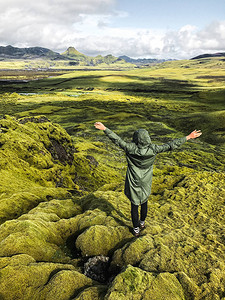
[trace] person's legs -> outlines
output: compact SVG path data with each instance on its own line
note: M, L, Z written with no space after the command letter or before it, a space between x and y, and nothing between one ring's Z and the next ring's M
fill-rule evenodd
M147 200L145 203L141 204L141 213L140 222L139 226L141 230L145 228L145 221L147 214Z
M147 214L147 202L148 204L147 200L145 203L141 204L141 216L140 221L145 221Z
M131 202L131 214L133 226L135 228L139 227L139 222L138 209L138 205L136 205Z
M131 214L133 226L133 233L137 238L140 234L139 222L138 209L138 205L136 205L131 202Z

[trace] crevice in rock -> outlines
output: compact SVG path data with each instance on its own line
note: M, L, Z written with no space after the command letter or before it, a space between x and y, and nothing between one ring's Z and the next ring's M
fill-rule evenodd
M69 163L67 164L72 165L74 159L73 154L76 152L74 147L69 147L71 148L66 150L64 146L63 147L63 142L68 142L66 141L60 141L60 142L52 138L49 138L50 142L51 140L51 145L48 149L48 150L51 154L53 158L54 159L58 160L62 163L64 164Z
M81 258L81 253L76 247L75 243L76 239L81 232L79 231L80 232L76 232L67 238L65 245L69 252L69 255L72 259Z
M54 270L50 273L50 274L47 281L46 282L43 286L43 288L50 282L53 276L54 276L61 271L65 270L64 269L58 268Z
M98 282L106 284L107 283L109 279L109 275L110 275L108 271L109 267L109 257L108 257L101 255L100 256L96 256L88 259L86 263L84 263L84 275Z
M74 299L81 293L86 289L91 287L93 286L87 285L86 285L81 288L77 290L76 291L69 299L69 300L73 300Z

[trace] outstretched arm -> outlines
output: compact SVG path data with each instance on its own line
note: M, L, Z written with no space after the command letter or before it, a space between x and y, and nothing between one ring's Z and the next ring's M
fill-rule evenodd
M121 139L118 135L105 126L104 125L104 124L100 122L96 122L94 125L96 129L103 130L104 132L109 138L113 143L117 145L124 150L126 150L126 147L127 143Z
M155 148L156 153L158 153L173 150L179 147L187 141L191 139L194 139L198 137L202 134L201 130L195 130L188 135L188 136L176 139L173 140L165 144L161 145L156 145Z

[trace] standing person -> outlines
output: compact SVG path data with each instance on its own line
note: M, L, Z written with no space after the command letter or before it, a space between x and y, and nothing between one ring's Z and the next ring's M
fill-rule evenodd
M133 226L133 233L136 237L140 236L140 230L145 229L145 221L147 214L147 204L148 198L151 192L151 188L153 172L153 166L155 158L158 153L176 149L190 139L194 139L198 137L203 133L199 130L195 130L185 137L179 138L162 145L157 145L153 144L147 130L143 129L139 129L134 132L132 142L128 143L124 141L116 134L108 128L107 128L100 122L96 122L94 125L96 129L103 130L110 140L124 150L126 154L127 163L128 163L124 190L125 194L131 202L131 214ZM139 222L138 208L141 204L140 220Z

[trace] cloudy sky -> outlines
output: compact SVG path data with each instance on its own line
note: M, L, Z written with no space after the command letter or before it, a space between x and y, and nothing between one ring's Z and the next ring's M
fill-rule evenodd
M75 47L78 51L91 56L112 54L116 56L127 55L131 57L187 59L203 53L225 52L225 0L219 0L34 0L0 0L0 45L4 46L9 45L20 47L42 46L61 53L71 46Z

